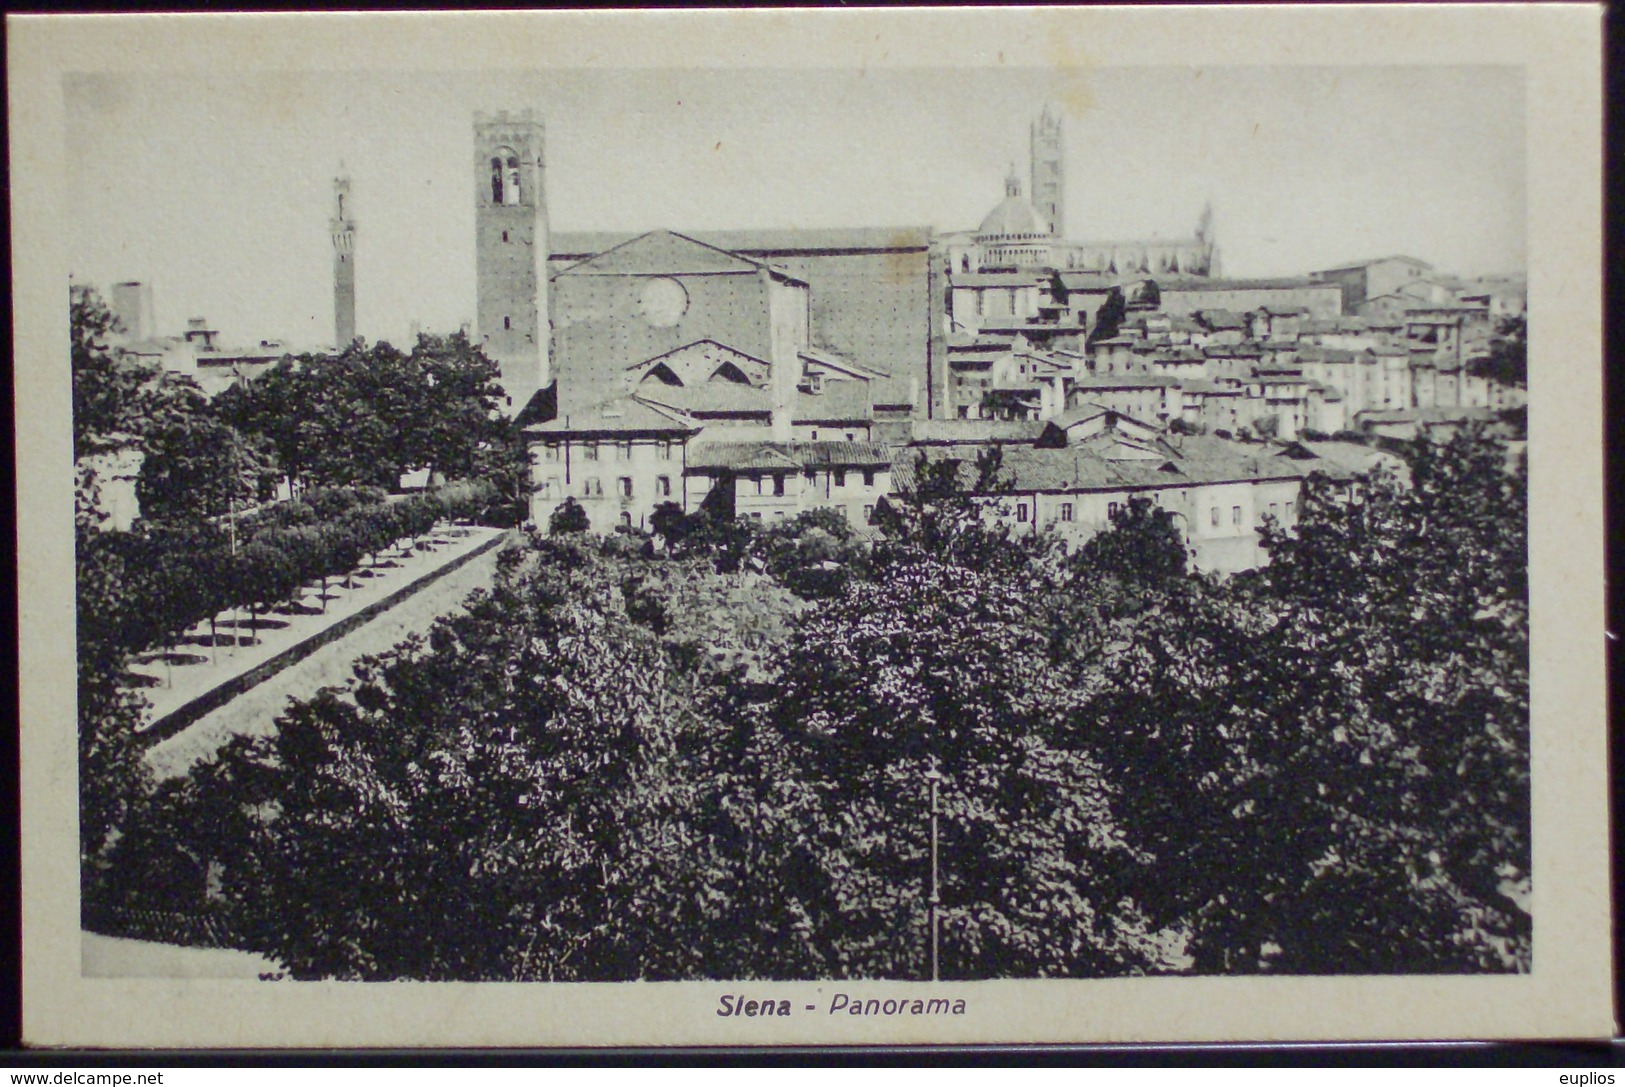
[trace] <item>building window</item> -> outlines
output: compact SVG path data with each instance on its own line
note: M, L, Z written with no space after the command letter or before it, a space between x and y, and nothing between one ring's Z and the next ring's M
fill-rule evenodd
M501 236L504 243L506 243L510 240L508 231L503 231Z
M661 442L660 449L660 460L672 460L673 448L671 441Z
M1242 510L1240 506L1232 506L1232 522L1233 526L1239 527L1243 524L1242 517Z
M819 437L819 433L817 429L813 429L811 432L811 440L817 441Z
M594 478L588 478L584 480L583 493L584 497L602 497L603 492L600 479Z
M1211 526L1215 528L1219 527L1220 523L1220 512L1218 507L1212 507L1210 511L1210 516Z
M617 444L617 459L623 462L630 461L631 457L632 446L630 442L622 442Z
M1026 503L1017 503L1017 519L1019 523L1026 523L1028 520L1028 507Z
M599 452L597 442L589 442L584 444L583 449L583 456L586 461L597 461L599 458Z
M510 151L506 160L506 183L502 202L506 205L513 206L521 203L520 177L518 158Z
M756 490L756 494L759 496L765 494L765 482L763 477L759 476L754 479Z
M500 157L493 157L490 161L491 175L492 203L501 205L504 201L504 179L502 163Z
M865 488L872 488L875 484L875 473L873 469L863 469L863 484Z
M558 446L549 444L545 446L543 455L545 460L555 462L559 459L559 450Z
M1280 520L1280 508L1279 503L1271 503L1269 506L1269 514L1278 524Z
M854 440L854 432L847 432L845 435L845 440L849 442Z
M628 498L633 497L633 481L631 477L621 477L619 481L621 497Z
M1108 502L1108 518L1115 517L1119 511L1119 503L1115 502Z
M866 522L872 522L876 506L871 504L864 506L864 516Z
M505 314L503 320L504 330L511 330L511 317Z
M785 492L785 483L786 477L782 474L775 474L773 478L773 492L775 496L784 496Z
M621 525L628 528L632 527L632 519L629 511L622 511L620 518Z
M657 488L658 494L662 497L668 497L672 494L670 477L662 475L657 478Z
M1072 522L1074 519L1074 505L1068 501L1060 504L1060 520L1063 522Z
M842 487L846 486L846 472L844 468L834 470L834 485Z

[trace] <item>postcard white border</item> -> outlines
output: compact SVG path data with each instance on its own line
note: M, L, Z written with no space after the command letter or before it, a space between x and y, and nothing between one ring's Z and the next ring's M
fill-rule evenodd
M1612 1034L1604 677L1601 275L1601 7L1589 5L1414 6L568 13L420 15L8 17L20 583L24 1038L31 1045L211 1047L902 1043L1602 1037ZM1521 977L1175 978L940 984L932 992L968 996L971 1012L960 1018L867 1020L816 1013L779 1020L717 1018L717 996L741 986L707 983L569 985L365 984L99 979L81 977L77 899L71 471L65 253L59 243L64 149L62 74L73 71L404 70L660 67L924 67L997 66L1513 64L1527 69L1529 307L1534 316L1530 420L1535 970ZM749 986L822 1005L831 992L894 994L910 985L824 983Z

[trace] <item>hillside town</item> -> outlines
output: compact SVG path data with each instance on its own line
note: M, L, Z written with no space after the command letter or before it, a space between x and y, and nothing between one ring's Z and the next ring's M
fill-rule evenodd
M662 503L767 521L815 509L837 509L860 528L907 477L918 454L972 456L980 446L1003 446L1014 479L1000 511L1017 524L1082 543L1135 495L1174 511L1198 569L1235 572L1260 564L1257 530L1266 516L1289 525L1298 481L1312 471L1358 475L1380 458L1371 440L1441 435L1474 421L1499 425L1527 398L1522 376L1491 365L1497 346L1522 330L1526 287L1520 275L1461 279L1412 256L1387 256L1277 279L1224 279L1211 205L1187 240L1077 241L1064 236L1066 150L1058 114L1049 106L1031 124L1030 201L1017 172L976 230L942 231L929 227L583 235L550 231L544 165L545 122L531 111L475 119L479 347L501 366L505 403L524 431L534 467L530 519L543 527L566 499L579 503L595 530L648 529ZM151 284L127 281L110 288L124 351L195 379L207 393L249 381L289 353L284 343L224 346L203 317L171 336L152 328ZM356 196L343 176L334 181L332 219L336 351L355 339ZM138 464L126 449L105 475L131 482ZM134 496L113 486L108 493L128 524Z
M1012 170L979 224L577 233L551 227L545 116L530 109L472 117L475 320L392 347L356 320L368 287L367 192L341 173L321 221L332 243L333 342L228 344L205 316L158 329L151 279L73 287L85 929L94 936L239 953L259 977L556 980L827 977L976 978L1164 973L1521 971L1529 969L1525 282L1521 274L1461 277L1413 255L1385 255L1268 279L1223 275L1222 203L1192 209L1189 237L1097 240L1067 234L1069 155L1060 109L1044 105L1031 120L1027 170Z

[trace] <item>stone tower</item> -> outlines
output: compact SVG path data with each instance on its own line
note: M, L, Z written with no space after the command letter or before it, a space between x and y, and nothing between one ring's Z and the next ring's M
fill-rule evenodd
M1050 224L1054 235L1059 238L1066 238L1064 223L1065 189L1065 167L1064 144L1061 118L1052 105L1046 104L1042 114L1031 124L1031 183L1032 201L1038 211Z
M510 415L518 415L535 393L550 382L547 289L548 228L544 183L544 127L530 109L515 113L475 114L474 126L476 221L477 323L479 342L487 355L499 364Z
M329 224L334 251L335 346L338 351L343 352L356 338L355 301L355 246L356 224L351 217L349 176L340 176L334 179L335 210Z

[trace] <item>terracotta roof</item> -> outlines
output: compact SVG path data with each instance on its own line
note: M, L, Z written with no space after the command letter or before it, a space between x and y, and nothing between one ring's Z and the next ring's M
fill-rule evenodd
M571 265L555 274L562 276L601 275L683 275L754 274L764 269L783 280L805 285L804 281L768 264L668 230L656 230L638 236Z
M687 465L690 469L734 470L765 469L800 470L821 467L891 467L892 457L889 448L880 444L838 441L793 441L789 442L751 441L738 442L718 440L698 443L690 448Z
M1291 461L1266 455L1263 449L1208 436L1186 436L1167 440L1174 455L1145 460L1110 460L1085 445L1056 448L1004 447L1000 474L1012 479L1015 493L1084 493L1094 491L1178 487L1221 482L1303 478L1307 471ZM898 457L892 480L897 491L911 489L914 482L914 457ZM929 460L954 459L967 465L960 478L965 481L975 457L932 451Z
M821 393L814 394L798 391L793 408L793 416L796 421L817 422L866 422L873 418L872 400L866 383L855 381L824 382Z
M971 420L940 419L936 420L914 420L911 439L912 444L966 444L1028 442L1036 440L1043 430L1045 424L1031 421Z
M1325 319L1309 319L1302 322L1299 327L1300 334L1354 333L1368 331L1369 325L1363 318L1356 316L1344 316Z
M1082 391L1095 391L1126 388L1161 387L1177 387L1180 383L1179 379L1171 376L1142 374L1130 374L1128 375L1093 375L1074 379L1073 388Z
M1322 362L1331 363L1351 363L1357 360L1357 353L1348 349L1330 348L1311 345L1302 348L1298 353L1297 362L1302 363Z
M541 424L525 427L524 433L537 435L558 434L585 435L642 432L691 432L697 429L695 422L683 412L668 405L654 402L637 395L627 395L603 401L584 410L572 412Z
M641 361L630 364L625 369L629 371L645 368L653 369L655 365L677 359L690 359L703 360L704 368L712 368L725 362L731 362L738 365L741 361L753 368L769 368L766 361L708 338L691 342Z
M1241 314L1225 309L1204 309L1195 312L1194 316L1207 328L1213 330L1235 330L1244 329L1248 326L1245 317Z
M1203 348L1203 354L1209 358L1258 358L1262 356L1262 350L1257 343L1248 342L1235 345L1210 345Z
M860 376L872 378L882 378L892 376L888 371L869 364L861 364L836 353L820 348L808 348L800 352L799 357L804 360L813 362L834 369L846 371Z
M1321 270L1318 274L1361 269L1377 264L1393 261L1397 261L1410 264L1430 271L1434 267L1427 262L1416 258L1403 255L1394 255L1385 257L1347 263Z
M1239 290L1248 289L1286 289L1314 287L1340 289L1337 284L1316 281L1303 277L1284 277L1241 279L1227 279L1191 276L1160 276L1153 277L1161 291Z
M1050 278L1047 274L1034 272L1008 271L957 273L950 275L950 285L956 287L1007 287L1040 285Z
M1069 291L1107 291L1118 288L1121 284L1118 277L1095 272L1083 271L1066 271L1058 274L1057 278L1062 288Z
M686 230L682 234L729 252L762 255L826 251L926 249L929 245L935 229L922 226L896 227L775 229ZM628 232L553 231L548 241L552 259L580 258L601 253L637 236Z
M1403 473L1406 467L1404 460L1392 454L1357 443L1338 441L1315 441L1299 439L1285 444L1276 455L1303 463L1334 478L1345 479L1366 474L1379 466L1384 466Z
M711 415L770 414L773 407L772 393L766 388L729 382L718 381L690 386L640 385L639 397L699 417Z

